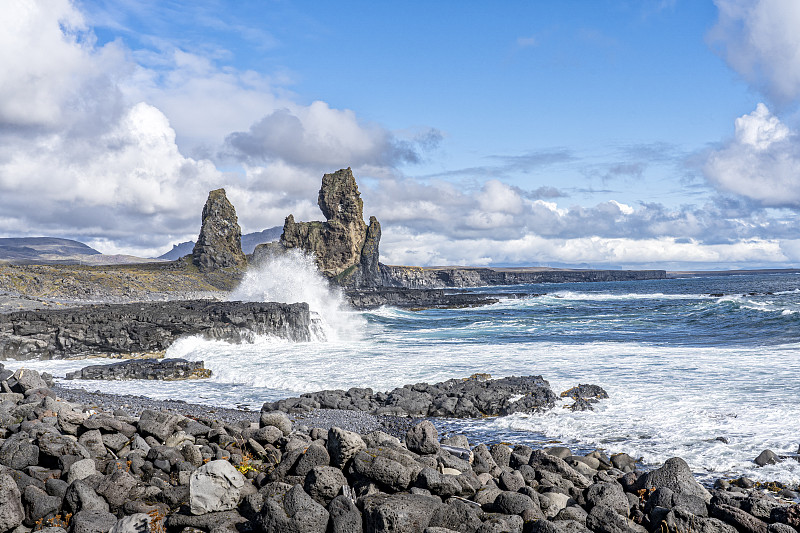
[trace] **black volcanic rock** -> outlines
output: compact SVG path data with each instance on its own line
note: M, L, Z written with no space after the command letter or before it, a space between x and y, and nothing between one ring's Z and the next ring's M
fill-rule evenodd
M79 370L65 374L67 380L77 379L92 380L117 380L130 379L153 380L171 380L196 379L210 377L211 371L204 368L204 361L188 361L184 359L138 359L117 362L109 364L87 366Z
M380 225L375 217L371 217L369 226L363 221L363 203L351 168L324 175L318 198L318 205L326 218L326 222L296 222L291 214L286 219L280 242L285 249L298 248L314 256L318 268L327 277L340 285L354 287L373 287L381 284L378 264L380 232Z
M210 192L202 214L202 227L197 241L192 252L192 262L202 271L210 271L230 267L236 267L241 268L246 266L247 261L241 247L241 231L234 207L228 200L224 189L218 189Z
M521 412L528 413L545 411L553 408L557 399L546 380L539 376L509 377L491 380L486 374L477 374L465 379L453 379L437 384L420 383L397 388L386 393L374 393L371 389L330 390L304 394L299 397L264 404L261 412L280 411L294 413L319 408L366 411L376 415L413 416L436 416L470 418L505 415Z
M304 303L289 304L254 302L222 302L207 300L182 301L95 305L68 309L14 312L0 315L0 358L28 359L37 358L47 359L98 354L150 353L163 351L180 336L198 334L211 338L235 341L245 340L254 334L267 334L298 341L310 340L310 318L308 305Z

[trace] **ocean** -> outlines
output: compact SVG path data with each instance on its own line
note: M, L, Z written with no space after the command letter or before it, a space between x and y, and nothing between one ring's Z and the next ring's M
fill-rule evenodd
M539 296L503 299L497 304L471 309L409 311L387 308L361 312L348 310L339 294L328 289L308 261L286 258L250 271L231 299L309 302L317 322L317 340L294 343L272 338L258 338L246 345L191 338L181 339L169 349L166 356L205 361L214 374L210 379L184 382L143 382L61 381L66 386L258 410L264 402L324 389L370 387L377 391L419 382L437 382L481 372L497 377L513 375L543 375L557 394L582 382L604 387L611 398L601 401L592 412L570 412L566 402L547 413L472 420L440 420L443 430L467 434L473 442L508 442L538 446L563 445L584 453L598 448L610 453L625 452L651 466L674 456L683 457L702 480L745 475L757 481L778 481L796 486L800 481L800 462L791 459L760 469L752 461L765 448L780 454L795 454L800 442L800 276L793 274L736 275L626 282L519 285L475 290L496 293L535 293ZM89 363L85 360L8 362L7 368L25 366L62 376ZM111 361L93 358L92 364Z

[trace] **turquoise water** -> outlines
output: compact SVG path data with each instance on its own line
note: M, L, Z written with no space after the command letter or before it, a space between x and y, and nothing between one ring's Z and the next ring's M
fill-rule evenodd
M557 393L582 382L602 385L611 396L593 412L573 413L559 406L550 413L446 423L451 429L464 432L476 440L539 444L559 442L579 450L603 449L611 453L623 451L654 465L676 455L684 457L702 478L745 474L756 479L800 483L800 463L791 460L760 469L751 462L765 447L786 455L798 451L800 437L800 276L789 274L753 275L607 283L548 284L484 289L489 292L547 293L541 296L502 300L497 304L475 309L411 311L384 308L368 312L347 311L336 294L313 282L293 289L300 267L273 267L253 272L233 298L291 301L296 293L318 313L325 340L297 344L265 337L241 346L192 338L177 342L166 355L204 361L214 374L211 379L184 383L121 382L64 382L70 386L256 409L264 402L308 391L356 386L384 390L420 381L435 382L485 371L495 376L542 374ZM83 366L83 361L33 363L58 375Z

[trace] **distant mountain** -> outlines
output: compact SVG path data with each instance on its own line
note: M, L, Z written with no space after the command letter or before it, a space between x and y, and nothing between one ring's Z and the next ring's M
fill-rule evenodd
M277 226L258 232L250 233L242 236L242 250L247 255L252 254L257 245L278 240L283 232L283 226Z
M75 263L90 259L91 256L101 255L101 252L75 240L47 237L29 237L27 238L0 238L0 261L19 263L62 263L66 262Z
M283 227L277 227L269 228L262 231L242 235L242 249L245 254L252 254L256 246L260 244L274 241L280 238L283 231ZM168 252L157 258L174 261L192 253L195 243L194 241L188 241L173 245L173 248Z

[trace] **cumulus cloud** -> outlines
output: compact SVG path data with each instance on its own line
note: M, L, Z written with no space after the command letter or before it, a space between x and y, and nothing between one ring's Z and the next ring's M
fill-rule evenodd
M322 172L349 166L367 168L374 177L389 174L395 165L416 161L440 142L441 133L433 129L421 129L401 137L378 125L362 123L353 111L334 109L320 101L305 106L292 101L289 94L275 89L267 76L216 65L212 60L166 45L156 50L128 50L118 41L99 46L81 11L70 0L35 1L11 0L0 23L0 68L4 71L0 92L0 218L5 235L44 234L77 238L103 246L103 250L150 255L174 242L196 236L202 206L208 190L224 186L237 207L244 230L257 231L280 222L290 212L303 219L320 218L314 201ZM226 174L217 168L221 146L223 159L238 165L236 174Z
M769 97L775 103L784 104L796 100L800 93L800 11L800 4L794 0L715 0L719 13L718 22L709 34L709 40L731 67L750 83Z
M735 136L721 148L710 153L703 168L704 174L710 182L722 190L736 194L765 206L778 207L800 207L800 147L798 147L796 134L771 113L764 104L760 103L753 112L735 119Z
M282 160L295 165L330 168L357 167L365 165L392 166L407 162L414 163L419 161L419 156L412 142L399 140L381 126L361 124L353 111L332 109L325 102L317 101L308 106L296 106L292 109L279 109L264 117L250 126L249 131L232 133L226 139L226 144L232 154L252 162L263 162ZM429 143L431 138L425 137L424 142Z

